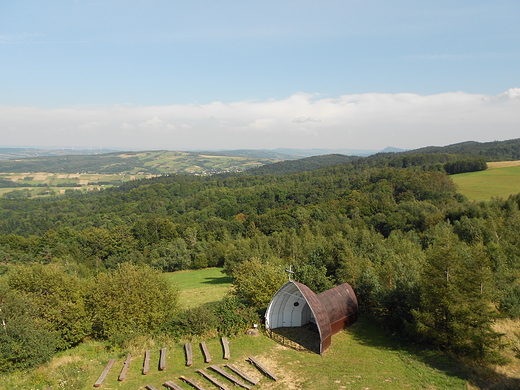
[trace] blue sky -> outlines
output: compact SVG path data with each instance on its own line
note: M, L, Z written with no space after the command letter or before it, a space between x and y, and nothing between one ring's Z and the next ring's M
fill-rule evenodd
M0 0L0 145L143 148L169 150L284 147L313 148L382 149L387 146L414 148L430 145L443 145L470 140L486 142L520 137L520 1L427 1L417 0L269 1L230 0L212 1L88 1L18 1Z

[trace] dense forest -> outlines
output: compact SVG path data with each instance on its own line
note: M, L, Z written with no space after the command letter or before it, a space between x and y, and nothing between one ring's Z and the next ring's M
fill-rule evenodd
M160 272L220 266L234 279L235 295L216 308L221 322L220 333L238 332L253 315L247 308L262 314L275 291L288 279L284 270L291 264L295 278L318 293L346 281L354 287L363 312L372 316L388 329L409 339L479 362L496 361L500 335L491 328L497 317L520 317L520 195L471 204L458 193L444 166L456 160L450 153L412 154L360 159L324 167L290 174L243 174L206 176L172 175L137 181L96 193L41 199L0 199L0 323L5 331L0 333L0 370L23 368L45 361L56 351L72 347L89 337L117 342L137 334L163 332L180 335L192 317L192 324L205 317L202 312L176 314L176 292L162 281ZM458 159L476 163L482 169L482 161L463 153ZM130 307L124 321L119 321L120 307ZM141 297L155 301L155 305L143 305Z

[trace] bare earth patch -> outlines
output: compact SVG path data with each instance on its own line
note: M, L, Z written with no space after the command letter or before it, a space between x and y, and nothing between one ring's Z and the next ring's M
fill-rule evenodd
M263 355L255 358L259 361L269 370L279 378L278 382L275 382L266 377L262 375L262 389L268 389L275 388L276 384L282 383L285 389L296 390L300 388L300 383L302 379L301 372L297 375L296 375L286 368L279 370L277 362L269 356ZM278 346L281 348L285 348L284 346Z
M520 160L515 160L517 161L509 161L493 162L489 162L487 163L488 169L494 169L507 167L520 166Z

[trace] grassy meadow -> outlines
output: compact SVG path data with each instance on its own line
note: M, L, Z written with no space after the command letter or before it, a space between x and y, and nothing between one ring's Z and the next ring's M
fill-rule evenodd
M458 187L458 191L464 195L470 200L474 200L478 201L491 199L493 197L507 198L510 194L515 194L520 192L520 161L510 161L506 162L494 162L488 163L488 169L484 171L463 173L450 176Z
M358 323L333 337L331 347L321 356L313 353L297 351L277 343L263 334L253 337L244 335L230 340L231 359L224 360L220 339L211 336L205 340L212 357L212 363L204 363L198 340L192 340L195 363L190 367L185 366L184 340L176 341L164 336L155 338L144 336L133 341L122 347L110 347L97 341L88 341L74 349L59 354L48 363L31 372L0 376L0 390L26 390L69 389L91 389L110 358L115 358L116 362L99 389L144 390L146 385L152 385L159 389L164 389L162 384L169 379L186 389L193 388L180 380L180 375L194 380L208 389L217 389L197 373L196 369L203 369L215 377L219 375L207 369L210 364L224 365L229 362L261 382L252 388L278 390L294 389L321 390L431 389L475 389L486 388L501 389L518 388L518 366L513 364L494 370L483 370L476 375L474 370L464 369L450 360L432 352L406 347L397 339L384 333L368 317L361 317ZM220 299L230 289L230 280L216 268L202 270L179 272L167 274L168 279L180 288L182 307L191 307ZM280 379L276 382L266 377L246 360L253 355ZM119 374L128 353L133 355L126 380L118 381ZM519 343L515 334L518 323L510 322L502 330L511 334L508 343ZM144 351L151 349L150 373L142 375ZM167 364L164 372L158 369L160 350L163 346L167 348ZM225 379L218 378L232 388L232 384Z
M220 268L209 268L207 269L192 271L182 271L165 274L169 281L178 286L180 291L179 301L181 308L189 308L199 306L203 304L219 301L231 290L231 278L222 273Z

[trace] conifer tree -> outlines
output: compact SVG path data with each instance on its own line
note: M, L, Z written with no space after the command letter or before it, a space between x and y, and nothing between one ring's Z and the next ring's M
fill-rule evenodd
M422 338L442 349L450 351L460 356L465 356L479 360L491 360L494 356L494 349L499 335L491 328L496 315L489 296L491 275L487 257L481 247L471 247L461 242L448 224L442 224L433 230L433 243L426 250L427 263L422 276L420 308L413 311L417 324L417 330Z

